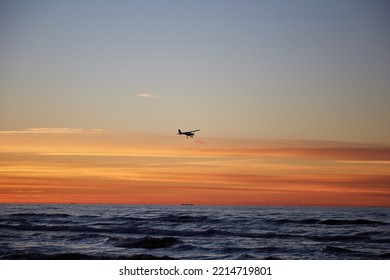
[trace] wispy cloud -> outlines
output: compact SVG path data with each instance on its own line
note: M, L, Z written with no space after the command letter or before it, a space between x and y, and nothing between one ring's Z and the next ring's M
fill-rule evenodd
M158 97L154 94L148 93L140 93L136 94L138 97L151 98L156 98Z
M143 98L158 99L171 99L168 97L166 97L158 95L151 93L139 93L135 95L138 97Z
M29 129L21 130L0 131L0 134L72 134L91 133L101 133L106 132L102 129L90 129L70 128L27 128Z
M276 149L272 148L267 149L257 148L208 149L201 151L205 154L221 156L230 156L253 157L257 158L260 157L287 158L308 159L334 160L355 161L380 161L384 162L390 160L390 148L386 147L378 148L375 147L371 148L280 148Z

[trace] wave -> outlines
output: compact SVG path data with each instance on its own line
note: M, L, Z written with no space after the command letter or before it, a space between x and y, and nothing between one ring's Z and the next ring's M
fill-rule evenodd
M326 247L322 250L325 252L336 253L354 253L355 251L345 248L341 247L333 246L328 245L330 246L324 246Z
M186 223L203 222L209 222L212 220L207 216L197 216L177 214L169 214L171 215L162 216L161 218L157 218L160 220L170 222Z
M21 223L5 224L1 225L2 229L6 229L14 231L27 231L48 232L52 232L85 233L109 233L113 234L118 233L128 234L135 233L139 233L143 231L136 226L132 225L125 226L113 224L112 225L108 224L94 223L87 225L77 225L70 223L66 223L38 224L33 223L26 221Z
M372 259L384 259L386 258L386 254L379 255L375 253L365 252L351 249L343 247L331 245L328 245L324 247L322 251L325 253L332 255L337 256L338 259L367 259L365 260ZM387 257L390 257L390 255L387 255Z
M42 218L67 218L73 216L68 214L63 214L55 213L57 214L43 213L15 213L17 214L12 214L8 215L11 217L18 218L37 218L35 217Z
M286 224L299 224L308 225L313 224L334 225L386 225L389 224L385 222L363 219L355 219L351 220L345 219L347 220L339 219L325 219L325 220L310 218L306 218L308 219L296 219L298 220L290 219L265 219L266 224L267 223Z
M64 238L68 241L83 241L89 239L102 239L107 238L104 236L99 234L91 233L83 233L75 235L68 236L70 235L61 236L57 236L58 239ZM54 238L56 238L55 236Z
M296 219L298 220L290 219L265 219L265 223L282 224L316 224L320 222L322 220L307 218L309 219Z
M132 222L147 221L148 219L140 217L126 216L123 216L119 217L114 217L111 219L112 221L121 222Z
M159 238L147 236L140 238L127 238L120 240L114 245L118 247L131 248L141 248L150 249L165 248L170 247L176 244L180 243L180 242L177 238L171 237L165 237Z
M385 225L388 223L377 221L375 221L363 219L348 220L332 219L326 219L328 220L320 221L319 224L330 225Z
M283 225L284 224L292 224L313 225L317 224L324 225L332 225L330 226L337 225L386 225L389 223L379 221L363 219L355 219L347 220L349 219L344 220L340 219L323 219L325 220L310 218L305 219L264 219L264 222L267 223Z
M7 260L5 259L14 260L172 260L176 259L165 255L161 256L154 255L150 254L145 254L123 255L116 256L102 255L94 255L79 253L60 253L54 254L32 253L15 253L17 254L0 255L0 259Z
M370 241L371 239L371 237L365 235L359 234L356 234L352 235L335 235L315 236L308 236L308 238L315 241L324 242L353 242L366 241Z
M66 231L69 232L104 232L104 230L91 227L87 226L64 225L45 225L26 223L22 223L24 224L20 224L12 225L14 224L2 225L3 230L4 229L16 230L25 231L32 231L49 232L53 232L57 231L62 232Z

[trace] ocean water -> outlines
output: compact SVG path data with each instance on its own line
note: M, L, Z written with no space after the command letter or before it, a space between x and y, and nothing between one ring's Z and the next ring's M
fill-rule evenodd
M0 206L0 259L203 259L227 259L231 260L258 259L340 259L390 259L390 208L331 208L309 207L217 207L195 206L143 206L121 205L41 205L35 204L25 205L4 204Z

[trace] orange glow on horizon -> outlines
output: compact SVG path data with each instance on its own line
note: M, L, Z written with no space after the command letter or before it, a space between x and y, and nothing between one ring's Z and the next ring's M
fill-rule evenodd
M64 129L50 130L41 129L36 131L0 133L1 150L0 185L0 203L118 203L141 204L177 204L186 203L216 205L313 205L336 206L381 206L390 207L390 148L386 146L374 146L340 143L331 143L311 141L274 141L246 140L202 139L201 145L196 140L167 136L155 136L126 133L111 133L98 130L88 131Z

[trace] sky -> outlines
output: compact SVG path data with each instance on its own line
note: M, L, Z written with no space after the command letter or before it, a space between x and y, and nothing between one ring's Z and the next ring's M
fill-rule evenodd
M310 1L216 1L72 1L18 1L0 1L0 202L180 204L189 203L216 205L287 205L390 206L390 125L390 37L389 3L380 0ZM201 129L192 140L175 134L179 128L183 130Z

